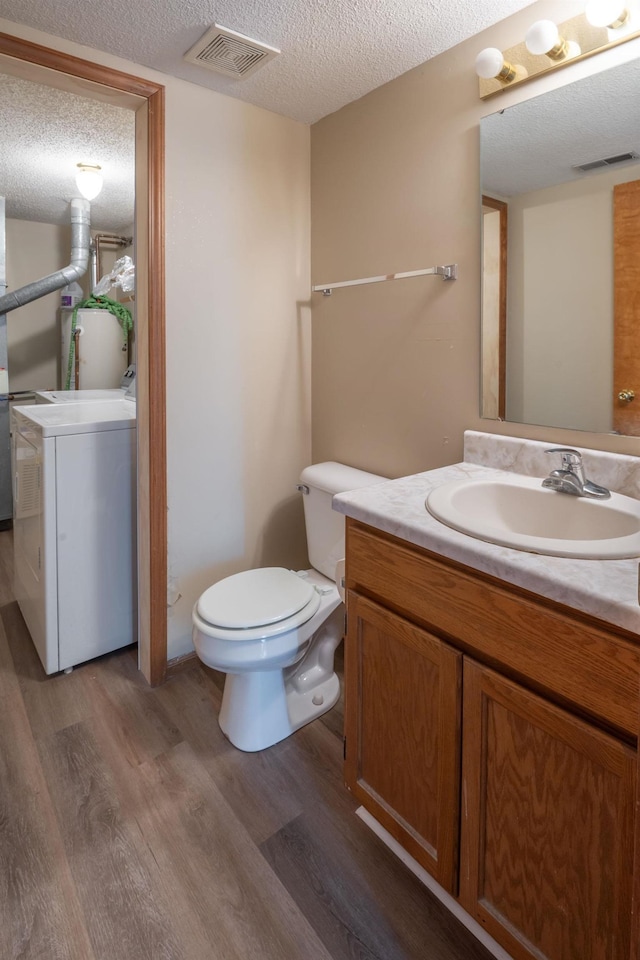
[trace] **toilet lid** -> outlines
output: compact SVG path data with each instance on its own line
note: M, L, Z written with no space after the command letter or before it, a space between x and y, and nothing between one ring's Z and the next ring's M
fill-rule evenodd
M316 595L313 585L285 568L271 567L246 571L228 577L214 584L203 593L197 604L197 613L211 624L230 629L246 629L276 623L291 617L306 607Z

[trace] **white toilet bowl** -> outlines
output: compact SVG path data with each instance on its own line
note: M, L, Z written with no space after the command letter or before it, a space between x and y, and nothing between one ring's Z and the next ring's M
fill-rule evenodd
M261 750L278 742L331 708L339 698L340 685L333 668L334 653L342 637L344 611L336 584L313 569L297 574L283 568L261 568L240 573L219 581L202 594L193 610L193 641L198 656L207 666L227 673L219 722L220 727L231 742L241 750L249 752Z
M340 696L340 683L334 671L334 653L344 633L343 580L345 548L345 519L331 508L334 494L381 482L384 478L331 460L303 468L297 488L303 497L308 553L312 569L297 574L278 566L241 572L217 582L203 593L193 609L193 641L197 655L208 666L227 673L218 724L231 742L241 750L254 752L273 745L332 708Z

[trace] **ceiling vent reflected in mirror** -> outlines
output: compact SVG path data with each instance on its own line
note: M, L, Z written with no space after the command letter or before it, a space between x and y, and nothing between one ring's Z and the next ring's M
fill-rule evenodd
M186 61L236 79L245 79L281 53L279 50L223 27L215 23L183 57Z
M627 162L640 160L640 155L633 151L628 152L609 157L596 160L573 166L572 169L581 172L588 172L597 169Z

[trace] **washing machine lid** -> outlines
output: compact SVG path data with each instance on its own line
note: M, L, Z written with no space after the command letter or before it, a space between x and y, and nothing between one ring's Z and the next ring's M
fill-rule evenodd
M270 567L245 571L226 578L214 584L203 593L197 604L197 613L210 624L231 629L248 629L275 623L292 617L310 604L317 596L312 584L285 568Z

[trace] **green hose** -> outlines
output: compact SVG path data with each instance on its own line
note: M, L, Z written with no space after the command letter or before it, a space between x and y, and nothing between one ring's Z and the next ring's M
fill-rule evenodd
M117 318L123 331L125 344L127 344L129 335L134 326L131 313L124 305L105 296L95 297L91 296L75 306L72 316L70 342L65 390L70 390L75 353L75 341L74 336L76 328L78 310L84 308L107 310Z

